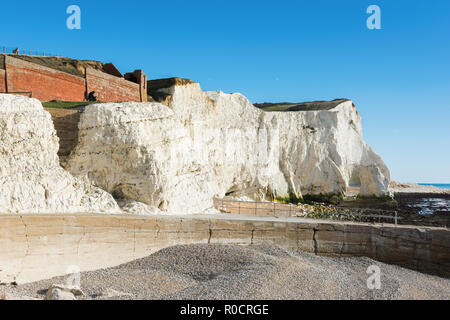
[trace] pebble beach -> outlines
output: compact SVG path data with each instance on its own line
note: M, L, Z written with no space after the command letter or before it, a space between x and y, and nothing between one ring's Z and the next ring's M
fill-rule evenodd
M201 244L175 246L163 249L149 256L116 267L81 273L81 285L84 295L78 299L207 299L284 299L288 300L305 299L368 299L450 299L450 280L417 272L397 266L381 263L365 257L325 257L303 252L285 250L275 246L245 246ZM0 298L9 299L43 299L48 288L53 284L65 283L67 277L59 277L22 285L0 285ZM370 265L377 265L381 270L380 289L368 289L367 282L368 277L367 270Z

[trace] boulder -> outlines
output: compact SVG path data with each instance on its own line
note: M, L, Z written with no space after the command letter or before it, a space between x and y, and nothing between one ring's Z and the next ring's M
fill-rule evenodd
M78 296L84 296L84 295L83 291L79 288L75 286L67 286L58 284L54 284L49 287L46 294L45 299L46 300L76 300L77 295Z

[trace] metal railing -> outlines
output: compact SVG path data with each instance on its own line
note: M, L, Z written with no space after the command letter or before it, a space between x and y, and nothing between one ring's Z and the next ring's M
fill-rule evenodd
M382 218L389 219L393 219L396 226L398 223L398 219L400 219L398 216L398 211L396 210L375 209L369 208L356 208L340 206L333 206L333 208L352 211L358 212L359 211L379 212L382 213L391 213L391 215L382 215L362 214L352 213L352 215L354 215L364 217Z
M220 212L239 214L261 216L288 217L305 216L305 209L300 206L292 204L284 204L272 202L235 200L220 198L214 198L214 205ZM329 208L343 210L331 213L330 215L355 218L354 217L392 220L397 227L399 218L397 210L370 209L362 208L354 208L334 206L330 206ZM376 212L380 212L384 214L364 214L363 211ZM389 212L390 215L385 214Z
M238 209L230 211L237 211L238 214L242 214L247 213L256 215L261 214L281 216L295 216L295 212L302 212L299 207L292 204L281 204L273 202L254 201L250 201L232 200L220 198L214 198L214 203L217 209L221 209L225 211L232 209ZM237 203L237 207L232 205Z
M48 57L52 56L57 57L62 55L57 54L44 50L40 50L22 49L18 47L14 47L2 46L0 44L0 53L7 54L27 55L30 56L39 56Z

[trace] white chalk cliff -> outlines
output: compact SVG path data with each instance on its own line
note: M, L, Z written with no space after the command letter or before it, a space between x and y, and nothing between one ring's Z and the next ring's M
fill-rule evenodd
M79 142L69 158L66 168L74 175L87 178L95 185L117 196L141 202L169 213L185 214L202 212L212 206L213 197L233 192L255 198L298 196L309 194L344 194L349 186L360 186L361 195L380 196L388 194L389 172L382 160L363 140L360 117L351 101L342 102L331 110L288 112L265 112L255 107L241 94L225 94L221 92L202 92L197 82L159 90L171 95L169 106L157 103L112 103L87 106L79 122Z
M93 186L88 182L84 182L77 179L60 167L57 154L58 148L58 139L49 113L45 111L38 100L14 95L0 94L0 214L9 213L64 213L87 212L120 212L119 208L111 195L99 188Z

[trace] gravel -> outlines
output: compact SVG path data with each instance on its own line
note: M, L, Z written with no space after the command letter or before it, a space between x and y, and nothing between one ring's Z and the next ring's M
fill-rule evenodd
M169 247L146 257L116 267L81 273L81 287L86 295L83 299L248 299L442 299L450 300L450 280L417 272L397 266L381 263L365 257L325 257L297 251L289 251L273 246L253 246L249 247L229 245L195 244ZM43 298L48 287L52 284L65 283L66 276L18 286L0 286L0 297L4 294L16 297ZM368 290L367 285L367 268L372 265L377 265L381 271L381 290Z

